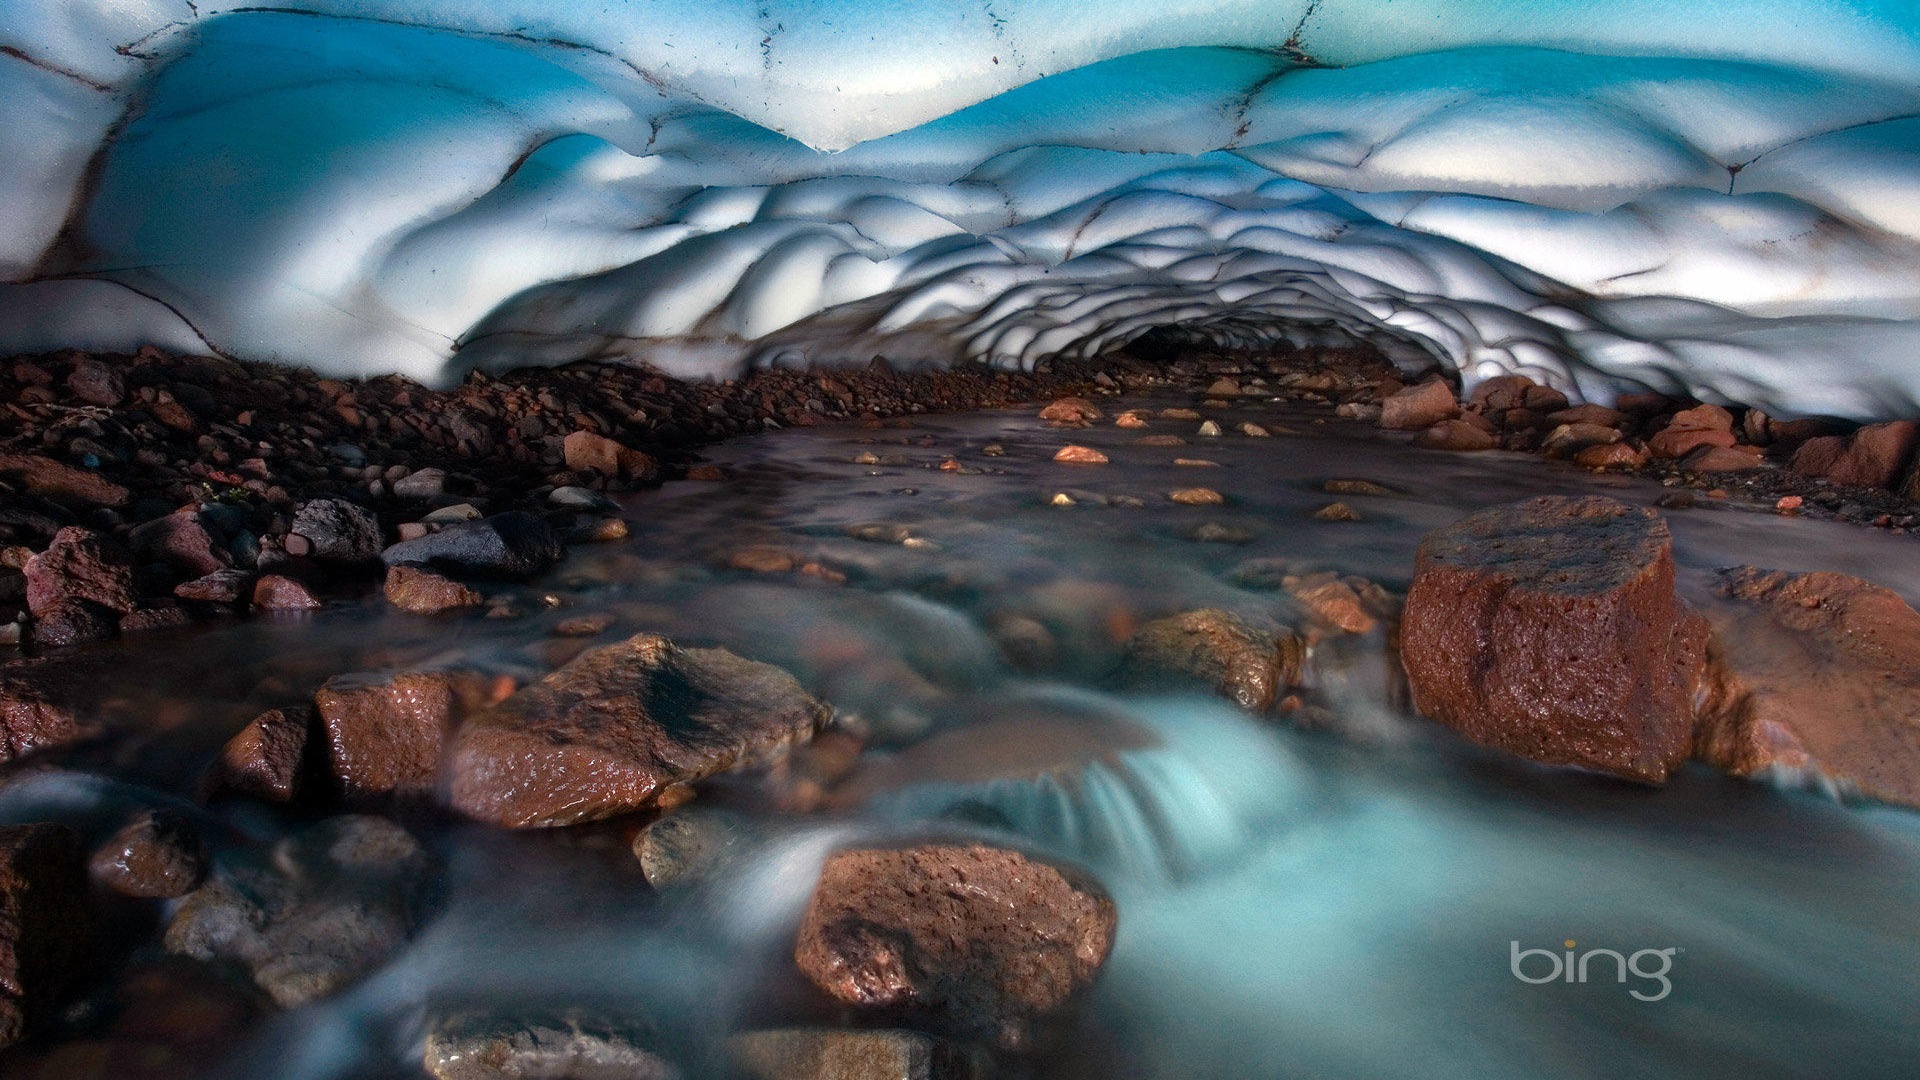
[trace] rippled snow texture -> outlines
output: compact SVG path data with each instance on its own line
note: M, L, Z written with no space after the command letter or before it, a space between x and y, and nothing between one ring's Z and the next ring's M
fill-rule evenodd
M1011 365L1114 347L1159 326L1230 344L1350 333L1413 363L1434 356L1474 378L1520 370L1594 400L1640 385L1805 412L1866 417L1920 412L1920 15L1903 3L1598 4L1201 0L1088 6L1055 0L855 5L798 2L704 7L650 0L610 6L461 0L315 0L294 13L211 3L19 0L0 30L0 192L0 349L164 345L355 373L394 371L442 381L470 368L632 355L679 374L728 376L753 363L986 360Z

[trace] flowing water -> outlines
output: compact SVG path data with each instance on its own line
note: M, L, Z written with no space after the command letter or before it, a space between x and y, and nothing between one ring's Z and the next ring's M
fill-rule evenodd
M1279 438L1191 438L1194 423L1158 419L1151 430L1189 435L1186 447L1138 447L1130 429L1054 430L1023 410L921 419L906 427L796 429L714 447L730 481L675 484L627 499L631 541L583 548L535 588L507 590L523 617L442 621L396 615L372 599L296 620L237 623L63 659L117 736L81 764L112 781L50 771L0 791L0 818L104 819L155 789L183 795L206 756L247 719L345 671L450 664L536 678L583 643L548 633L564 617L614 614L604 640L647 629L786 666L873 741L856 772L817 813L778 812L755 784L722 785L714 797L761 819L765 829L712 881L655 895L641 881L618 825L528 836L417 821L449 866L445 908L389 965L330 1001L251 1024L243 1040L204 1053L204 1075L301 1079L416 1076L425 1017L450 1003L579 1002L642 1010L659 1021L664 1047L692 1075L714 1074L729 1030L820 1016L790 968L791 933L821 857L837 843L942 830L1006 836L1086 861L1115 895L1121 916L1117 948L1083 1017L1033 1069L1057 1077L1865 1077L1920 1073L1920 814L1838 801L1817 787L1737 781L1693 765L1660 790L1526 764L1471 747L1403 710L1380 632L1319 647L1308 676L1333 713L1313 730L1251 719L1215 699L1127 693L1112 678L1126 636L1145 620L1198 607L1275 612L1280 574L1338 569L1404 591L1421 535L1474 509L1539 493L1597 491L1649 506L1662 488L1513 455L1423 452L1365 426L1252 403L1217 415L1290 428ZM1920 556L1911 538L1712 503L1670 512L1683 593L1704 602L1713 569L1741 563L1857 573L1920 601ZM779 546L847 578L726 570L728 555L754 544ZM221 804L217 824L233 848L272 837L291 819L248 804ZM1069 440L1105 450L1112 464L1077 468L1050 459ZM1228 506L1174 506L1165 493L1202 484L1225 493ZM1328 496L1330 478L1366 478L1395 494ZM1320 522L1311 513L1337 497L1360 511L1359 522ZM1231 544L1189 538L1208 522L1239 531Z

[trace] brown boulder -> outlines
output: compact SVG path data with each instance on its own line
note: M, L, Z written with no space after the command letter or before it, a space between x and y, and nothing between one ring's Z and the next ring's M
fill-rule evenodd
M809 980L839 1002L887 1014L905 1014L963 1036L985 1038L1008 1050L1028 1044L1032 1022L1059 1011L1094 980L1112 948L1117 921L1115 906L1100 887L1085 876L1010 851L977 845L841 851L828 859L801 922L794 961Z
M1662 782L1688 755L1694 695L1702 677L1706 623L1675 597L1670 534L1659 516L1603 497L1545 496L1486 510L1428 535L1421 545L1401 627L1401 652L1417 709L1476 741L1549 764L1574 765L1650 782Z
M432 614L449 610L478 606L484 602L484 597L474 589L426 568L400 563L389 568L384 582L383 593L388 603L394 607L414 614Z
M1547 435L1541 446L1542 451L1550 457L1563 458L1576 457L1581 451L1595 446L1608 445L1621 441L1621 433L1612 427L1586 422L1561 423Z
M1811 770L1872 797L1920 807L1920 615L1894 592L1848 575L1826 572L1799 574L1743 567L1727 572L1720 592L1730 603L1710 611L1714 627L1709 689L1696 738L1696 755L1739 776L1773 769Z
M162 563L186 580L195 580L220 571L232 565L232 555L201 523L198 513L183 510L140 525L129 532L128 543L142 561Z
M1550 413L1544 418L1551 425L1574 424L1594 424L1605 427L1619 428L1627 424L1628 418L1623 412L1596 404L1588 403Z
M1791 460L1790 469L1804 475L1824 477L1837 483L1885 488L1892 486L1903 477L1920 441L1920 421L1905 420L1863 426L1849 437L1823 436L1809 439L1796 450Z
M1574 462L1582 467L1596 469L1619 468L1637 468L1646 463L1647 455L1645 450L1624 442L1588 446L1574 455Z
M253 604L259 608L272 611L293 611L316 610L324 606L322 602L307 585L293 578L275 574L268 574L259 578L254 584L252 592Z
M1731 413L1717 405L1705 404L1677 412L1663 429L1648 439L1648 449L1654 457L1673 459L1681 458L1703 446L1732 447L1736 442Z
M1415 441L1416 445L1428 448L1462 452L1472 452L1492 449L1499 445L1499 440L1481 427L1463 419L1449 419L1433 425L1422 432Z
M125 549L101 533L71 525L58 531L47 549L31 557L24 569L28 609L39 617L65 601L83 600L125 615L138 607L131 561Z
M638 483L649 483L659 478L659 462L650 455L598 434L584 430L576 430L565 437L561 445L568 470L597 474L608 478Z
M1443 380L1435 379L1393 393L1382 401L1382 413L1378 424L1383 428L1398 430L1422 430L1455 416L1460 409L1452 388Z
M174 814L146 811L139 814L92 854L89 868L94 879L114 891L135 898L169 899L181 897L199 886L208 871L208 858L203 844L189 822Z
M313 718L311 709L300 707L270 710L257 717L225 744L208 777L209 788L214 792L227 791L276 802L289 802L297 794Z
M91 471L72 467L39 455L0 453L0 478L24 488L27 492L59 502L121 507L130 499L130 490Z
M328 770L343 795L350 800L389 795L416 796L432 791L439 775L442 746L455 718L456 697L452 677L444 672L415 671L392 674L351 674L330 678L314 696Z
M19 759L35 752L77 741L84 734L72 711L51 701L36 684L20 677L0 674L0 764Z
M1758 447L1740 446L1727 447L1705 446L1687 455L1681 464L1686 469L1699 472L1729 472L1746 471L1759 467L1762 455Z
M44 1008L71 983L91 949L92 925L88 912L84 860L78 836L65 826L48 823L0 826L0 1048L20 1040L28 1013Z
M469 722L457 736L451 760L450 800L454 808L474 818L514 828L555 826L600 819L647 808L697 782L726 770L766 763L810 738L828 721L831 710L810 696L785 671L718 649L681 648L660 635L642 634L619 643L586 650L563 667Z
M1106 464L1109 460L1106 455L1092 448L1079 445L1068 445L1059 450L1052 459L1060 463L1089 465Z
M1084 426L1099 420L1103 415L1102 410L1089 400L1079 397L1064 397L1051 402L1040 411L1039 418L1052 424Z
M1139 686L1199 683L1251 712L1271 711L1281 692L1299 681L1301 649L1294 636L1272 626L1259 626L1222 609L1201 609L1144 624L1127 642L1123 671L1124 681Z

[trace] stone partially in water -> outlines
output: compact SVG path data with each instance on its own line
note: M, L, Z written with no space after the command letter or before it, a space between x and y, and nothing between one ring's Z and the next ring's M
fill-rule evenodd
M1848 575L1825 572L1798 574L1744 567L1727 572L1721 591L1733 606L1715 613L1710 690L1696 738L1697 755L1740 776L1776 769L1811 769L1875 798L1920 807L1920 619L1920 614L1889 590Z
M478 520L455 522L423 537L395 544L380 554L388 565L421 564L454 573L517 580L532 578L557 563L565 552L559 538L543 519L522 511L513 511Z
M1113 946L1117 910L1102 888L1080 872L1053 866L1013 851L980 845L928 845L902 849L846 850L829 857L804 915L795 946L795 962L810 981L838 1001L883 1015L909 1016L962 1036L987 1039L1007 1050L1028 1044L1033 1022L1059 1011L1093 982Z
M400 610L416 614L436 614L440 612L479 606L485 599L477 590L423 567L401 564L389 567L383 587L383 594L389 604Z
M633 841L633 851L649 884L658 889L707 876L733 856L752 840L753 827L746 819L726 811L694 806L678 809L647 826Z
M443 672L407 672L395 674L351 674L331 678L314 697L328 770L343 795L351 800L388 795L421 795L433 790L439 775L442 744L455 719L456 697L451 676Z
M1436 379L1397 391L1381 401L1382 411L1379 423L1382 428L1398 430L1422 430L1449 419L1459 412L1459 404L1450 386L1443 380Z
M292 522L290 536L302 539L312 557L325 562L359 563L379 558L383 544L379 522L371 511L345 500L327 498L311 500L300 507Z
M144 811L113 835L90 859L90 872L94 879L116 892L129 897L167 899L183 896L199 886L208 870L208 853L190 822L172 813Z
M35 752L77 741L84 733L71 709L54 702L35 681L16 675L0 674L0 764L19 759Z
M655 805L662 795L730 769L765 763L811 737L830 718L828 708L810 696L785 671L718 649L682 649L660 635L642 634L619 643L585 651L563 667L468 723L458 734L452 756L450 798L454 808L477 819L515 828L563 825L615 816Z
M133 567L128 552L111 538L89 529L69 525L58 532L47 549L33 556L24 566L26 603L31 613L41 617L67 601L84 601L123 615L139 606L133 580Z
M1282 690L1299 681L1298 650L1283 647L1282 639L1292 637L1274 626L1258 626L1234 614L1220 609L1204 609L1156 620L1141 627L1128 642L1123 677L1128 684L1139 686L1191 683L1204 685L1249 711L1263 713L1272 710Z
M211 793L227 791L275 802L290 802L298 792L303 762L313 722L312 710L303 706L265 711L226 743L208 775L207 790Z
M794 1028L746 1032L731 1037L727 1045L731 1062L744 1080L986 1080L993 1075L991 1058L983 1048L956 1043L914 1031L895 1029L838 1030L821 1028Z
M436 1080L676 1080L682 1074L673 1064L646 1047L658 1041L651 1026L626 1018L595 1015L578 1009L548 1013L513 1014L477 1011L440 1016L430 1025L425 1042L422 1066Z
M1422 542L1402 621L1401 650L1417 709L1478 742L1548 764L1580 766L1652 783L1662 782L1686 758L1690 744L1695 692L1702 678L1706 623L1675 596L1670 534L1659 516L1603 497L1545 496L1480 512L1431 534Z

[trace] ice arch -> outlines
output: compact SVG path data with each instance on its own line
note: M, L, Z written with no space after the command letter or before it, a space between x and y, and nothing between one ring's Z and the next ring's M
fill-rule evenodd
M399 370L434 380L473 366L636 354L684 375L725 374L755 362L982 359L1011 364L1110 347L1157 326L1233 342L1341 330L1478 375L1520 369L1596 398L1638 384L1798 411L1871 417L1920 411L1920 36L1912 4L1725 0L1715 4L1187 0L1091 6L1066 0L739 4L318 0L275 10L235 2L16 0L0 33L0 278L0 349L153 343L352 372Z

